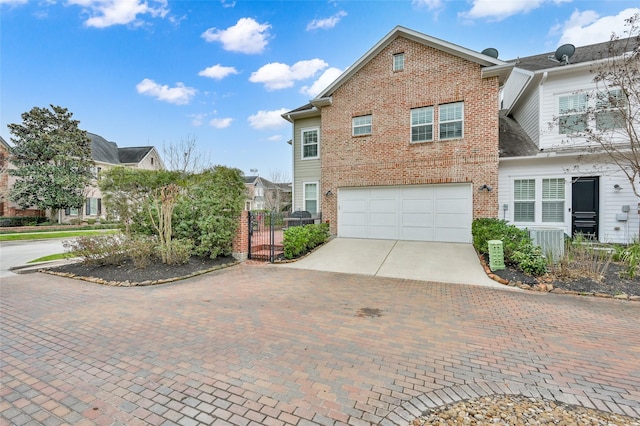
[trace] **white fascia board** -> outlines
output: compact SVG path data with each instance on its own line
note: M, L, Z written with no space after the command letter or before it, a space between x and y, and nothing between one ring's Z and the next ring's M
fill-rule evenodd
M481 77L484 78L499 77L499 85L502 86L504 85L511 73L514 67L514 63L506 63L482 68L481 73Z
M498 65L506 65L507 63L503 61L463 47L407 28L401 26L397 26L363 55L351 66L346 69L337 79L314 99L314 101L330 96L333 92L359 70L382 50L392 41L399 37L404 37L415 42L426 45L450 54L488 67Z
M314 106L313 108L295 112L291 112L282 114L281 117L293 124L296 119L312 117L320 115L320 110Z

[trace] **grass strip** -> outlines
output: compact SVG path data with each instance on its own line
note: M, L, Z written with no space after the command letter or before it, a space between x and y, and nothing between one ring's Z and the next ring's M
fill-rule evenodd
M66 252L65 253L51 254L53 255L44 256L30 261L27 263L33 263L49 261L65 259L73 257L75 257L75 253Z
M0 241L10 241L35 240L61 238L70 238L84 236L93 236L107 234L115 234L121 232L118 230L93 230L85 231L80 230L76 231L45 232L32 233L12 234L0 234Z

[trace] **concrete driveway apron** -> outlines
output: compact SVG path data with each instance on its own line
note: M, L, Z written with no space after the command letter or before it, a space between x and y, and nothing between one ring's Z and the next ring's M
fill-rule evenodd
M313 271L260 264L243 264L172 284L129 288L106 286L37 273L0 279L0 425L180 425L309 426L407 425L426 408L489 394L515 394L550 399L640 417L640 306L634 302L527 292L501 291L481 286L440 284L365 275Z
M487 286L501 288L506 287L488 278L471 244L430 242L337 238L330 241L306 257L294 263L284 264L285 267L323 271L359 274L424 281Z

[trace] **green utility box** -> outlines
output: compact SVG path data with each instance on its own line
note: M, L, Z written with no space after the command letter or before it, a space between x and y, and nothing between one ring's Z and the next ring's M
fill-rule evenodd
M488 240L489 260L489 266L492 271L501 270L505 269L504 259L503 242L500 240Z

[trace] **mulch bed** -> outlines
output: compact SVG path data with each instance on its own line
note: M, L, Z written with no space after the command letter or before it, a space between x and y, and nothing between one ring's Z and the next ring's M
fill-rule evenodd
M597 279L586 277L563 279L552 274L547 274L541 277L533 277L522 272L513 265L506 264L506 269L491 272L496 276L514 285L528 287L532 289L562 293L616 297L623 299L640 297L640 274L631 279L624 276L624 266L612 261L601 278ZM488 256L484 255L485 266L489 263Z
M72 263L48 269L45 272L68 277L83 279L102 284L122 286L152 285L174 281L202 274L236 264L237 262L233 257L224 256L213 259L206 257L192 257L186 264L172 265L167 265L157 261L142 269L135 267L132 260L126 260L120 265L89 266L82 263Z

